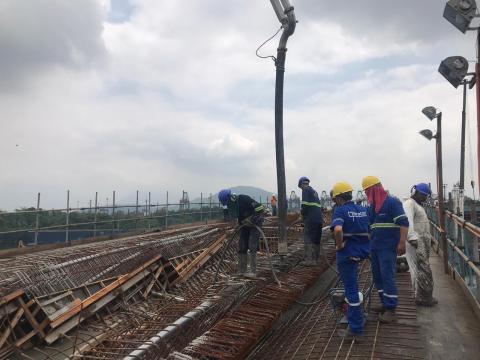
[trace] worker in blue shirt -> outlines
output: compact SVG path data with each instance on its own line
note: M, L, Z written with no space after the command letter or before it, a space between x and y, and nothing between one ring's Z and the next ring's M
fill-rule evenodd
M332 219L331 229L333 232L336 245L336 262L340 277L344 284L346 300L348 304L348 311L347 315L349 327L344 336L352 337L357 340L363 335L364 323L364 318L362 310L363 295L359 293L357 280L358 263L369 256L370 251L369 234L369 220L366 208L360 205L355 204L352 200L353 187L348 183L344 182L339 182L334 185L332 192L332 198L335 203L335 208Z
M373 279L381 301L382 306L380 310L379 321L386 323L397 321L395 310L398 303L398 296L396 284L396 263L397 255L404 255L409 225L407 216L404 211L402 204L398 198L391 196L385 191L379 179L374 176L367 176L362 181L362 186L367 196L368 202L370 206L368 208L371 226L371 258Z
M242 226L240 230L239 245L239 250L238 271L239 275L250 277L256 277L257 257L257 253L259 246L260 233L258 229L262 227L265 213L265 208L249 196L241 194L239 195L232 194L230 189L225 189L220 191L218 196L221 203L228 206L230 214L237 216L238 224ZM250 271L247 273L247 268L248 252L250 255Z
M305 259L302 263L302 265L311 266L318 264L320 252L320 242L322 234L323 220L322 208L319 199L318 194L310 185L310 180L306 177L301 177L298 182L298 187L302 189L301 214L304 221L304 235L305 255Z

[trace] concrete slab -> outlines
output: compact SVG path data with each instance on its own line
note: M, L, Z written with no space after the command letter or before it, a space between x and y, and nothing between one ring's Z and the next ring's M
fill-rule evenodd
M430 259L435 284L434 289L434 295L438 300L439 304L432 308L420 307L417 308L417 321L426 337L427 359L443 360L470 359L480 359L480 323L464 294L459 286L452 277L444 274L442 260L437 254L433 253Z

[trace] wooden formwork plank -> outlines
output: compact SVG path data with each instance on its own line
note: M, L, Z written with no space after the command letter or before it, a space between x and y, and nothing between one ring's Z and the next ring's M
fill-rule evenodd
M116 280L90 297L89 297L77 304L72 308L51 322L51 327L54 328L66 321L73 316L77 314L83 309L85 309L89 306L105 296L109 293L116 289L139 273L145 270L154 263L161 259L161 255L157 255L142 266L131 272L125 275L121 276Z
M163 271L164 271L165 267L164 265L161 265L156 271L154 275L153 274L153 278L145 290L143 294L143 297L146 299L149 293L158 279L158 278Z
M43 337L45 337L45 334L37 321L25 303L22 298L18 298L17 300L22 308L23 308L25 315L25 316L35 330Z
M19 297L24 294L24 291L20 289L21 290L17 290L9 294L4 296L5 297L0 298L0 306L5 304Z
M221 247L226 238L226 235L223 235L210 246L207 248L189 264L187 266L184 271L180 272L180 277L176 279L173 283L174 284L180 281L185 281L191 276L192 276L195 271L209 260Z
M0 338L0 348L2 348L2 347L8 338L11 332L11 331L16 325L20 319L24 312L24 310L23 308L19 308L16 313L13 319L11 320L9 325L2 336Z

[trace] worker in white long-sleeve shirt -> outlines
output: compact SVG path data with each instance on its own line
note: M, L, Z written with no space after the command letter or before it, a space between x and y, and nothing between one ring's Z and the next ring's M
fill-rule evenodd
M431 194L430 186L424 183L420 183L412 187L412 196L403 203L404 209L410 224L407 237L406 254L407 261L409 265L413 288L414 288L416 304L422 306L433 306L439 302L432 296L434 283L432 273L429 262L431 235L430 237L430 224L425 210L422 205Z

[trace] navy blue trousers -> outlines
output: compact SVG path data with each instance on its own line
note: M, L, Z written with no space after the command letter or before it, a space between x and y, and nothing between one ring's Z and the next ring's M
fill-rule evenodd
M359 295L357 279L358 265L359 261L352 260L351 258L345 258L338 261L337 259L337 266L340 276L345 288L345 294L348 305L348 311L347 316L350 329L352 333L360 334L363 333L364 321L362 306Z
M396 309L398 302L398 294L396 284L396 265L397 253L396 248L390 249L381 249L371 250L371 258L373 279L382 303L386 309Z

